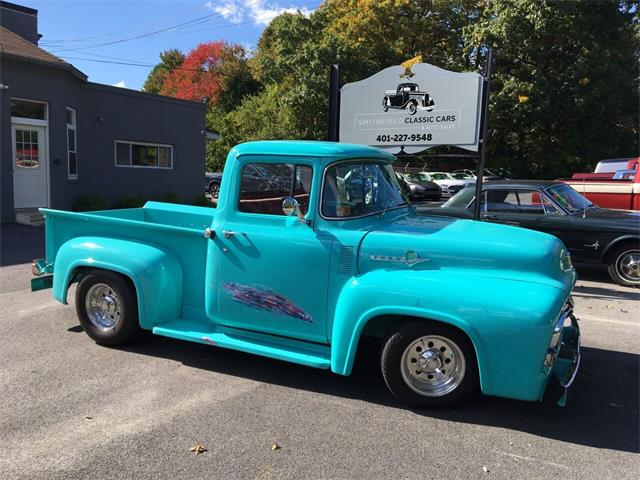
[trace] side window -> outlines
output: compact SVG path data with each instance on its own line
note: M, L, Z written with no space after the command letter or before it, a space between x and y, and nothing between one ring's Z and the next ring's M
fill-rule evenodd
M535 191L517 190L489 190L487 193L487 211L498 213L520 213L543 214L544 212L540 199L539 193Z
M559 210L546 196L542 196L542 201L546 215L560 215L562 214Z
M515 192L502 190L487 190L485 193L486 207L486 211L500 213L509 212L514 213L517 209L517 197L515 196Z
M518 191L517 193L519 202L518 211L519 213L544 214L543 208L540 202L540 194L536 191Z
M310 192L312 180L312 168L308 166L282 163L276 164L248 164L243 167L238 208L240 212L264 214L269 215L284 215L282 208L283 199L289 196L295 197L300 204L303 214L308 211Z

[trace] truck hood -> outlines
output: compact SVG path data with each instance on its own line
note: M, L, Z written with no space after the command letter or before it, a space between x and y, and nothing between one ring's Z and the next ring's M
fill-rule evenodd
M383 221L363 237L359 251L358 264L360 274L379 269L396 270L400 269L427 270L460 269L461 290L465 289L465 279L480 276L507 278L519 281L549 284L567 290L571 289L575 281L575 274L567 249L560 240L553 236L539 232L515 227L448 217L411 215Z

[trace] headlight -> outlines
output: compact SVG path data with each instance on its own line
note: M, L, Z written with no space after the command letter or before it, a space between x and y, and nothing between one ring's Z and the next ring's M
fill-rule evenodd
M566 250L562 249L560 253L559 265L561 270L566 272L571 271L574 269L570 253Z

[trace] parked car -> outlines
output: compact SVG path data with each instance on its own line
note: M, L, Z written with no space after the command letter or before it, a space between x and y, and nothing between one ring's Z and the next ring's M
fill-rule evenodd
M484 168L484 172L488 174L492 177L496 177L505 180L512 180L516 177L508 170L504 168L500 167L493 167L491 168Z
M410 194L409 197L413 200L420 200L424 199L436 201L440 200L442 196L442 189L437 183L427 180L423 180L419 175L411 173L400 173L400 175L406 183L410 190Z
M605 164L599 163L600 172L597 167L595 173L575 173L571 179L561 180L571 186L594 203L602 207L622 209L640 210L640 158L632 158L623 163L616 161L609 161ZM614 171L602 171L614 166L621 167Z
M575 263L605 266L612 280L619 284L629 286L640 286L640 212L613 210L598 207L563 182L524 180L520 181L500 181L483 184L483 201L481 205L482 218L487 221L528 228L552 234L561 239L568 248ZM438 209L422 210L427 213L466 218L472 218L475 195L475 189L471 188L462 191Z
M205 172L205 192L208 192L212 198L216 199L218 198L220 186L222 178L222 173L212 172Z
M350 375L362 336L380 336L383 346L378 360L386 386L401 400L418 408L448 406L470 397L479 387L485 394L537 402L551 383L557 382L565 393L579 368L579 329L572 311L571 291L576 277L564 244L553 236L529 230L451 218L418 215L399 190L392 167L394 155L367 146L321 142L273 141L244 143L232 148L227 159L217 208L147 202L143 208L79 213L44 209L47 258L33 261L32 290L52 287L54 299L66 304L70 283L79 282L75 294L77 315L85 332L100 345L119 345L134 340L143 329L167 337L246 352ZM262 185L243 173L250 166L275 172L289 183L263 178ZM359 179L362 195L349 198L345 178Z
M475 183L468 180L461 180L454 178L451 174L444 172L420 172L418 176L425 181L432 181L440 186L444 195L448 195L450 196L455 194L464 188Z
M473 183L477 182L475 177L471 177L470 175L466 173L457 172L453 172L449 174L455 179L458 180L466 180Z
M476 180L477 179L476 172L470 169L459 169L452 172L452 174L459 173L467 175L470 179ZM501 178L492 174L487 174L486 170L483 175L483 182L486 181L492 181L501 180Z
M410 115L414 115L419 109L423 108L430 112L434 107L434 102L428 93L420 91L418 84L414 83L400 83L395 90L386 91L382 103L383 110L386 112L390 109L406 109Z
M607 159L599 161L596 166L594 173L614 173L618 171L626 168L629 161L633 160L637 160L637 158L629 157L631 158L625 158Z

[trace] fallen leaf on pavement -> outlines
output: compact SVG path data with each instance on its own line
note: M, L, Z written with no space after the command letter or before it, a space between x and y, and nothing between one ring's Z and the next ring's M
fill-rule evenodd
M628 311L627 310L621 309L620 311L623 313L628 313Z
M485 466L482 467L482 468L484 472L484 473L488 473L489 471L489 469Z
M274 442L272 445L272 451L280 450L281 448L278 444Z
M200 444L195 444L190 450L190 451L195 453L195 455L198 455L207 451L207 449L204 445Z

